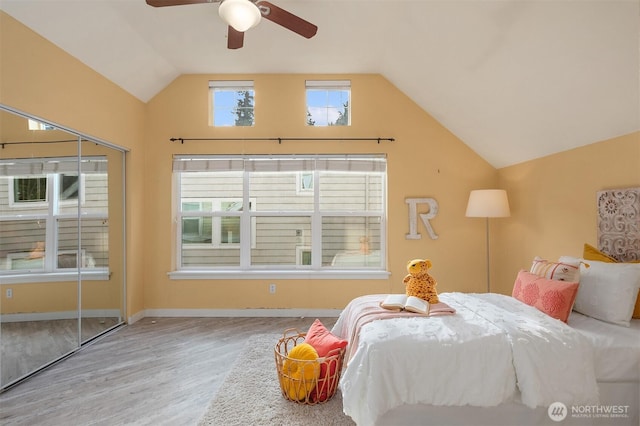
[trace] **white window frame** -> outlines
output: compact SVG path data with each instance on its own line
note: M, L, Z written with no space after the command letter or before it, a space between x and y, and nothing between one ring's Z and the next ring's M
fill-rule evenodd
M254 82L251 80L215 80L209 81L210 101L209 103L210 107L210 124L214 127L255 127L255 109L256 95L254 87ZM254 100L253 111L253 122L251 126L236 126L235 123L224 125L216 125L216 117L215 98L216 92L238 92L241 91L251 91Z
M314 192L315 181L313 172L297 172L296 187L296 193L302 195L308 195L312 196ZM311 175L310 187L305 187L304 180L305 176Z
M388 279L390 274L386 269L386 160L384 164L385 172L382 184L382 201L383 207L381 211L319 211L320 189L318 183L319 170L314 170L314 185L313 194L315 207L313 211L258 211L254 209L246 209L238 213L241 217L241 228L245 229L254 217L310 217L312 234L311 242L312 258L312 266L300 265L304 248L296 248L296 264L290 267L257 265L250 265L251 257L251 248L246 239L241 239L240 267L224 266L182 267L182 247L181 225L182 217L202 215L202 212L186 212L180 215L181 203L192 199L182 200L180 178L182 173L191 171L226 170L226 165L233 163L233 168L228 170L239 170L237 165L247 161L264 159L291 158L319 159L330 165L332 158L345 159L345 155L264 156L212 155L191 156L175 155L174 160L174 207L176 227L174 235L176 247L176 257L175 270L167 274L172 279L254 279L264 278L299 279L303 278L314 279ZM322 266L322 220L324 216L380 217L380 250L381 266L369 267L341 269L328 265ZM243 177L243 204L247 205L251 201L256 202L249 199L249 188L250 172L245 167ZM382 155L352 155L354 159L371 158L383 159ZM212 216L228 216L230 212L212 212ZM255 229L251 228L251 244L254 244ZM203 160L199 164L189 165L191 160Z
M73 175L77 176L77 173L57 173L56 174L26 175L8 176L9 194L9 207L22 209L29 208L42 208L49 205L50 195L49 187L53 186L57 194L56 200L61 205L73 205L78 202L83 206L85 202L85 174L80 174L79 179L80 185L78 189L78 199L59 200L61 180L61 175ZM45 201L15 201L15 194L14 183L15 179L28 179L31 178L46 178Z
M18 176L12 176L8 177L8 184L9 206L11 208L19 208L21 209L30 207L37 208L47 207L49 200L49 194L50 178L46 175L20 175ZM45 201L17 201L15 198L15 179L40 179L45 178Z
M327 124L319 124L309 125L307 113L310 113L309 97L309 93L313 91L322 91L326 92L337 91L348 91L348 121L346 125L337 125L340 126L351 126L352 111L351 92L351 80L305 80L305 103L306 107L305 116L305 123L311 127L327 127L337 124L329 124L331 123L327 115ZM324 108L328 110L332 108L336 108L336 113L340 112L344 109L344 105L325 105ZM314 115L310 114L313 120ZM313 121L317 123L317 119Z
M182 203L204 203L208 202L212 203L212 211L182 211L181 207L177 211L179 217L178 222L181 225L183 219L187 219L192 218L201 220L206 217L212 217L212 230L211 243L195 243L182 246L184 250L208 248L225 249L236 249L240 247L240 243L224 243L221 241L222 231L222 218L233 216L241 217L241 213L222 211L220 206L225 202L241 202L242 198L232 197L223 198L214 197L210 198L187 198L177 202ZM254 219L251 225L252 248L256 248L256 224ZM250 198L250 209L255 210L256 202L255 198ZM182 241L182 226L179 226L178 233L178 241ZM202 224L200 221L200 228Z
M28 119L28 129L34 131L45 131L56 130L56 129L53 125L45 123L31 119Z
M61 174L77 175L77 171L67 171L63 170L55 172L42 170L36 173L30 174L18 173L14 175L6 175L9 195L9 207L18 209L38 208L42 209L46 207L47 211L30 214L22 214L17 219L14 215L0 216L0 227L3 221L41 221L46 224L45 231L45 244L43 262L43 268L35 270L29 269L10 269L11 264L14 259L24 258L25 253L16 253L8 254L5 269L0 270L0 278L7 284L15 284L39 281L65 281L77 277L80 271L84 279L109 279L109 267L88 267L85 260L86 256L84 249L80 249L82 262L80 268L58 268L58 255L76 253L77 249L58 249L58 221L67 219L78 220L96 219L101 220L108 220L108 213L83 213L80 217L75 213L60 213L61 206L78 204L80 208L84 202L85 180L85 172L79 173L78 199L60 200ZM46 202L15 202L13 192L13 181L15 177L19 178L30 177L46 177ZM2 165L5 173L11 173L11 167L21 167L21 163L32 164L55 170L61 162L79 163L74 158L58 158L19 160L13 160ZM106 158L100 157L84 157L82 164L88 164L94 161L103 162Z
M302 246L298 245L300 246L296 246L296 265L305 266L309 266L311 265L306 265L303 263L304 253L312 253L312 247L307 245Z
M16 271L20 271L24 272L29 270L27 269L14 269L13 264L15 261L28 259L30 253L8 253L7 256L7 270ZM59 250L56 256L54 256L55 268L56 270L71 271L78 270L75 268L59 268L57 265L59 256L69 254L73 254L77 255L78 250ZM81 269L87 268L86 253L85 249L80 249L81 263ZM41 257L42 261L42 268L35 269L35 271L45 271L45 257L44 255Z

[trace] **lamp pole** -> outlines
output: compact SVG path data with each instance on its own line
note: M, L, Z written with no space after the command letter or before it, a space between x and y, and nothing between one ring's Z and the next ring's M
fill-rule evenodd
M486 217L486 259L487 281L487 293L490 293L490 253L489 232L489 217Z

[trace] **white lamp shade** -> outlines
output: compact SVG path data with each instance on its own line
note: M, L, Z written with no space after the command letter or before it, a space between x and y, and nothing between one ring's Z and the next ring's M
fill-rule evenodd
M258 7L252 2L248 0L224 0L220 5L218 11L221 18L229 25L239 32L243 32L257 25L261 19L261 13Z
M468 202L466 213L466 217L506 217L510 216L510 210L506 190L490 189L484 190L475 190L471 191Z

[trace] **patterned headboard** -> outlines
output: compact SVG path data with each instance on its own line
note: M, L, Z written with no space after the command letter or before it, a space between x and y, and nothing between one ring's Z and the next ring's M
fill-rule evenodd
M598 249L619 261L624 262L640 260L640 188L628 188L607 190L597 192L598 218Z

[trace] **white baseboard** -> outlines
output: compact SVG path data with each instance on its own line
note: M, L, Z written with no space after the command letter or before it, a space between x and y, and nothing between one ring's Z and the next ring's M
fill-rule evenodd
M316 318L327 317L338 317L342 310L340 309L146 309L142 318L136 318L136 321L145 317L312 317Z
M56 311L54 312L32 313L6 314L0 315L0 322L4 323L15 322L38 321L64 320L69 319L78 319L78 311ZM110 317L108 318L120 317L120 311L116 309L106 309L100 310L82 310L82 318L101 318Z
M140 311L134 314L128 318L128 323L129 325L133 324L138 321L144 318L145 316L145 311L143 310L144 311Z

